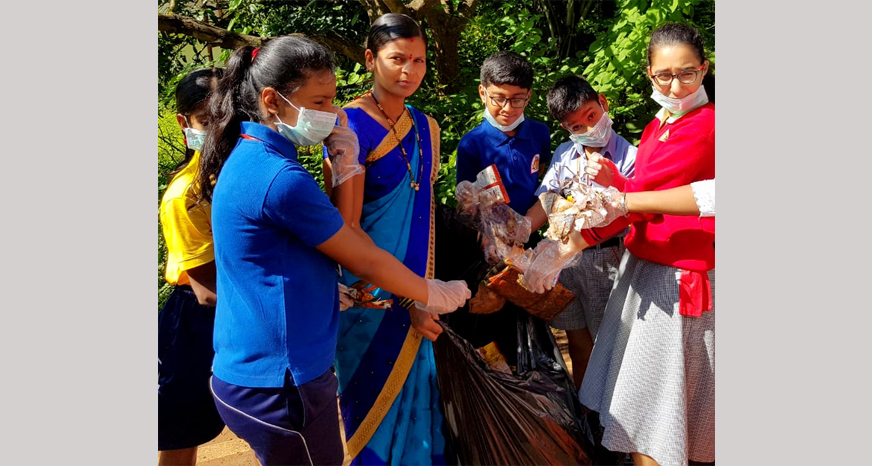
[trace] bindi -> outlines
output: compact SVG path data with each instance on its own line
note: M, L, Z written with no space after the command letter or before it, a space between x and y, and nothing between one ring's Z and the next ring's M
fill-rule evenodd
M410 53L409 58L410 62L413 58L413 57Z

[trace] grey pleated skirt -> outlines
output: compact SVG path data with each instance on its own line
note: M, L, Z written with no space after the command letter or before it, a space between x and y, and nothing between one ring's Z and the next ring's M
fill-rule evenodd
M715 308L699 317L685 317L678 313L680 269L643 260L626 251L622 259L617 280L609 299L579 395L582 404L599 413L604 432L602 444L610 450L620 452L638 452L652 457L662 466L685 466L689 460L703 462L714 462L715 428ZM711 283L712 300L715 304L715 270L707 272Z

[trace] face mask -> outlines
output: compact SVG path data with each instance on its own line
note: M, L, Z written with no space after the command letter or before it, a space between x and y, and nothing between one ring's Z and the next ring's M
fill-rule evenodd
M502 125L497 122L488 109L484 109L484 119L494 127L504 132L508 132L513 130L519 126L525 119L523 112L516 121L509 125Z
M203 147L206 135L206 132L202 130L198 130L190 127L184 128L184 133L186 142L186 146L192 150L201 151Z
M613 123L608 114L608 112L604 112L599 120L591 130L581 134L572 134L568 137L575 145L579 151L579 153L583 153L583 147L605 147L610 140L612 132L611 129Z
M706 104L709 101L703 85L700 85L696 91L681 99L671 98L663 94L652 85L653 92L651 98L672 114L685 113Z
M291 126L284 123L276 116L279 121L275 123L278 131L281 134L290 141L297 145L304 146L316 145L325 139L332 131L335 125L337 119L337 115L330 112L326 112L303 108L298 108L282 95L278 94L283 99L293 107L299 111L297 122L297 126Z

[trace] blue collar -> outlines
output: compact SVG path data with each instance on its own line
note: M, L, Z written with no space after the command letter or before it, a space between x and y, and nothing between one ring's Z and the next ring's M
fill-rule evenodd
M509 136L493 126L484 119L481 123L487 140L495 146L499 146L506 143L512 138L529 140L532 139L531 131L531 127L529 124L529 117L516 128L517 131L514 137Z
M241 123L241 133L257 139L269 146L275 151L284 156L292 160L297 160L297 150L294 144L276 131L260 123L246 121Z

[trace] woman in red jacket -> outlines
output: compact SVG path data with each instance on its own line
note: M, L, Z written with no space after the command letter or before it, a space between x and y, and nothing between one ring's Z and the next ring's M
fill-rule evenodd
M583 248L603 241L630 225L631 229L625 240L625 251L578 397L584 406L598 412L604 429L602 443L608 450L631 453L636 465L685 466L689 461L714 462L715 408L714 338L715 242L713 218L656 214L631 214L604 227L582 230L577 245ZM637 153L635 178L625 179L606 160L594 181L624 192L663 190L715 177L715 109L701 83L709 68L699 32L689 25L672 23L661 26L652 35L648 48L648 75L654 89L651 97L663 107L645 129Z

